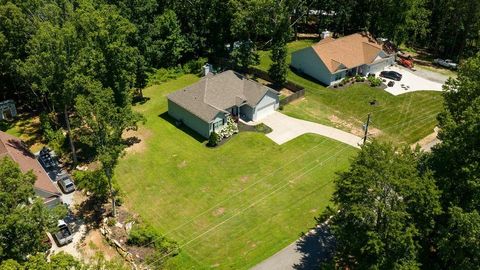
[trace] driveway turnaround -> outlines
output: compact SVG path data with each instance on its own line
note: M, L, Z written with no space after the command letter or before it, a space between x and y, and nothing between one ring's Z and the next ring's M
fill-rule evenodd
M278 144L282 144L291 140L301 135L308 133L312 133L327 137L344 143L357 148L362 144L362 138L341 130L331 127L287 116L279 112L274 112L262 120L262 122L274 130L266 135L266 136Z
M413 71L401 67L395 66L391 66L384 69L387 71L395 71L401 73L402 77L401 81L394 81L394 87L388 87L384 90L395 96L406 93L425 90L442 91L443 83L438 82L438 79L434 81L422 76L425 72L422 71L417 74ZM391 81L390 79L386 79L387 83Z

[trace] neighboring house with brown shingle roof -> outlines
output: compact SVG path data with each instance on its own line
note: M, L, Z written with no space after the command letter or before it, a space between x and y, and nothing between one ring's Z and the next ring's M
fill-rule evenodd
M383 50L383 46L373 38L370 34L360 33L350 35L336 39L328 37L315 44L310 47L302 49L293 53L292 56L291 66L300 72L308 75L327 85L335 83L347 76L353 76L357 74L365 76L369 73L374 73L382 71L385 67L394 63L394 56L387 53Z
M59 203L61 194L43 168L25 144L18 138L1 131L0 132L0 158L9 157L19 165L21 171L25 173L31 171L35 174L36 178L34 186L34 190L37 196L41 197L48 206L53 206Z
M279 100L278 93L272 89L252 80L246 78L242 75L230 70L214 75L208 75L204 77L198 82L185 88L168 95L168 112L170 116L186 125L207 139L211 132L220 130L226 122L228 115L237 116L246 121L257 121L275 111L279 105Z

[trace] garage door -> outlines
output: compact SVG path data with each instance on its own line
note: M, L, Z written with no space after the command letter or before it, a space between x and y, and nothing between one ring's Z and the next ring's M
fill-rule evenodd
M275 102L272 103L267 105L261 108L257 108L256 115L254 121L258 121L267 116L275 111Z
M388 66L388 59L386 59L384 60L374 64L370 65L369 72L370 73L377 73L384 70L385 67Z

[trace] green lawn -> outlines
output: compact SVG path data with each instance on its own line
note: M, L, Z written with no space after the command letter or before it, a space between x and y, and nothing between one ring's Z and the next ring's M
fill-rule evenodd
M323 86L296 74L289 70L288 79L306 88L306 95L304 100L285 106L284 113L291 116L332 126L360 135L362 124L366 121L368 113L372 113L372 130L376 132L379 139L392 141L396 143L413 143L432 133L436 123L436 115L442 110L443 99L440 92L428 91L416 92L395 96L376 88L372 88L363 84L356 84L346 89L339 90L335 89L328 89ZM313 41L304 40L288 43L289 53L311 45ZM260 51L261 64L256 67L267 71L271 62L267 51ZM368 103L373 100L378 100L378 106L372 106ZM286 61L290 62L290 53Z
M304 135L281 146L275 144L263 134L244 132L235 136L225 144L215 149L210 149L190 135L171 124L165 116L167 108L166 94L195 82L198 78L188 75L167 83L145 89L143 94L151 99L143 105L138 105L134 108L143 113L148 121L140 129L140 134L146 138L140 152L127 154L120 162L115 172L116 178L124 194L127 207L181 245L181 254L167 262L167 269L204 269L214 267L220 269L247 269L267 258L298 238L299 234L315 224L315 218L329 202L333 189L333 180L337 171L346 169L350 159L356 152L355 148L315 135Z

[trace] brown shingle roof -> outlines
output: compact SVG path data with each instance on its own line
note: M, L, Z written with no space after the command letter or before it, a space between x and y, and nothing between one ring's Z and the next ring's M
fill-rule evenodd
M374 61L380 51L382 51L382 45L375 40L370 34L357 33L337 39L329 38L325 39L312 46L313 49L332 74L342 68L353 68L365 64L369 64Z
M20 139L6 133L0 131L0 157L2 158L8 156L19 165L21 171L25 173L31 170L36 176L36 180L34 186L34 188L42 191L50 195L49 197L53 196L57 196L61 195L58 190L52 182L50 178L35 157L26 146Z
M234 106L238 106L242 104L247 104L254 108L256 105L268 91L275 91L265 86L246 78L242 75L230 70L211 76L205 76L198 82L185 88L168 95L169 99L203 120L209 122L214 119L217 114L226 110Z

